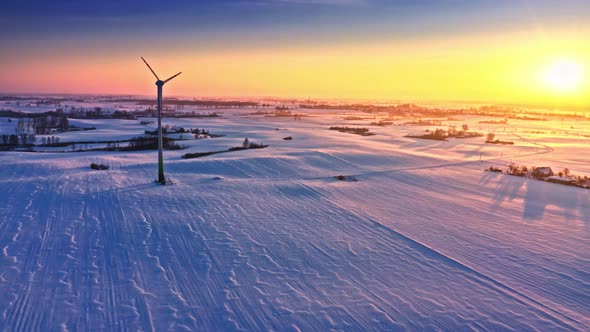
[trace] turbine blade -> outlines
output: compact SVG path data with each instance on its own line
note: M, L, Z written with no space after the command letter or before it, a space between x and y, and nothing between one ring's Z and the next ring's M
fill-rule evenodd
M183 72L180 72L176 74L169 78L164 81L164 84L176 77L182 73Z
M147 66L153 74L157 79L158 80L160 80L156 73L154 71L148 63L142 56L141 58L143 61Z

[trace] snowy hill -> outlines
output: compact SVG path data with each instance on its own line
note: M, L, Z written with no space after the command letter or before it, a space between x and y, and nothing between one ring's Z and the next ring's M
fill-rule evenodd
M491 165L506 166L510 161L571 167L581 174L590 174L590 155L581 148L588 143L588 137L563 131L549 134L551 123L516 122L498 136L514 139L515 146L486 145L483 138L442 141L412 139L404 136L417 128L402 126L370 128L377 135L366 137L328 130L329 126L348 123L335 113L316 111L301 120L248 115L245 111L225 112L221 119L166 119L165 124L205 128L224 137L185 141L188 150L165 151L165 171L173 185L156 186L156 151L54 153L0 152L0 251L0 330L129 330L286 331L371 330L586 331L590 329L590 190L482 171ZM74 141L133 137L145 129L135 120L76 120L97 127L96 131L64 133L61 141ZM270 145L264 149L231 152L193 159L181 159L183 153L221 150L240 145L244 138ZM87 167L93 162L108 164L111 169L98 172ZM352 175L358 182L336 180L334 175ZM477 128L477 118L464 120ZM545 134L530 134L545 129Z

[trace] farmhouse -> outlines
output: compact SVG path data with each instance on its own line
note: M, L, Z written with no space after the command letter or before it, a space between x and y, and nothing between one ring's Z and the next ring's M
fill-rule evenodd
M538 179L542 179L550 177L554 175L554 173L550 167L538 167L532 171L532 176Z

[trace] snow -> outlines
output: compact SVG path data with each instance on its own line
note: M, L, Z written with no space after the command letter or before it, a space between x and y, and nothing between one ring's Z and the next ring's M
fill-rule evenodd
M556 171L568 167L573 174L590 174L590 155L583 152L590 126L587 121L559 122L561 130L552 121L510 121L495 137L516 142L514 146L484 144L484 137L443 142L406 138L417 126L370 127L378 135L366 137L326 130L333 125L350 125L343 112L315 110L301 120L246 115L252 111L226 111L221 119L165 119L164 124L205 129L225 137L185 141L189 150L165 151L165 172L173 185L156 186L156 151L59 153L0 152L0 183L4 192L0 197L0 330L206 330L210 331L259 330L321 331L332 330L371 330L588 331L590 327L590 190L482 171L490 165L504 167L509 163L550 166ZM62 141L91 141L135 137L146 129L135 120L81 120L75 125L96 126L96 131L60 133ZM223 150L240 144L246 136L252 142L269 144L269 148L226 153L186 160L179 157L186 152ZM457 122L484 133L490 125L478 125L479 117L469 117ZM92 162L110 165L109 171L95 171L88 168ZM357 182L337 181L334 175L353 175ZM353 122L365 126L376 120L369 118Z

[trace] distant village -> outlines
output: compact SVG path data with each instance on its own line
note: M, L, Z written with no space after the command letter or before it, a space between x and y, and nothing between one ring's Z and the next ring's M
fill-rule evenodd
M560 184L564 185L573 186L590 189L590 178L587 176L583 176L572 174L568 168L566 168L556 173L552 168L547 166L539 167L534 166L530 167L524 166L520 166L512 163L508 165L508 168L505 174L516 176L530 178L537 180ZM504 173L500 168L494 167L490 167L485 171Z

